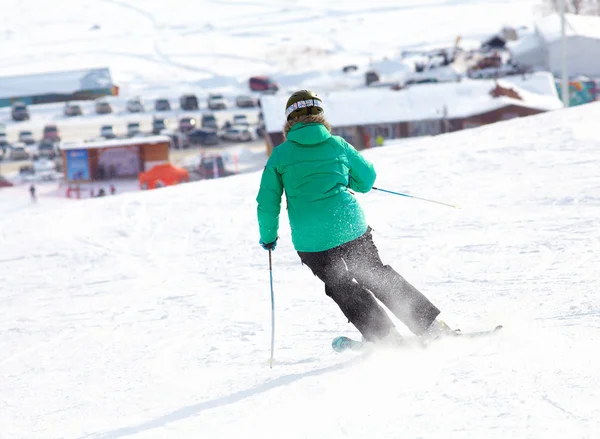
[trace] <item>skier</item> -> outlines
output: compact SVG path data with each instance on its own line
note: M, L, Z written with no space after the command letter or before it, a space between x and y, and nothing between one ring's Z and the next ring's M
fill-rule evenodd
M31 196L31 200L33 203L37 202L36 193L36 189L34 184L31 184L29 188L30 196Z
M365 340L370 342L401 343L401 337L386 312L374 298L378 299L415 334L428 340L456 333L442 321L437 319L440 312L427 298L392 268L381 261L363 211L351 191L365 193L371 190L376 178L374 167L352 146L341 137L332 135L330 124L325 120L322 100L312 91L302 90L292 94L285 107L287 121L283 130L286 140L274 149L265 166L256 200L261 246L266 250L275 250L277 244L281 196L285 190L294 247L300 258L324 284L326 294L334 300L348 320L359 330Z

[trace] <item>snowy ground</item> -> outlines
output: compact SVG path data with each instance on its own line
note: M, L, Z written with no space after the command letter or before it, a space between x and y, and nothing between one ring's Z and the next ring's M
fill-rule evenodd
M39 7L39 0L3 0L0 18L0 76L93 67L109 67L122 97L112 99L118 117L93 115L90 104L84 105L85 117L69 119L62 117L62 104L33 105L31 122L12 123L7 109L0 110L0 122L8 123L9 137L14 139L19 129L32 129L37 139L45 123L57 123L66 136L97 136L101 125L111 123L121 132L128 121L150 122L152 112L142 115L123 115L126 98L140 94L150 107L156 97L169 98L176 109L180 94L196 93L204 103L209 92L221 92L230 98L248 91L247 81L250 75L268 74L274 76L286 94L290 89L309 88L321 91L364 85L364 72L372 62L384 74L406 66L394 62L403 50L453 46L457 35L467 47L470 40L481 41L505 26L531 25L540 0L372 0L367 4L357 0L290 0L283 3L279 0L254 0L250 1L208 0L191 2L187 0L57 0L47 7ZM355 63L361 69L349 75L341 73L342 66ZM171 120L181 115L175 111L166 116Z
M375 192L360 196L383 258L419 287L443 310L443 318L451 325L473 330L503 323L506 329L495 339L441 343L425 351L379 351L368 357L334 354L329 346L332 336L355 333L292 249L287 219L282 219L281 241L273 256L277 322L275 367L269 370L270 308L267 254L258 245L254 200L261 172L159 190L63 204L53 199L41 199L37 206L0 191L0 439L230 438L234 437L339 438L595 438L600 428L598 361L594 356L600 340L599 268L600 264L600 146L594 124L600 115L599 103L442 136L412 140L364 152L378 170L377 186L460 204L461 211Z

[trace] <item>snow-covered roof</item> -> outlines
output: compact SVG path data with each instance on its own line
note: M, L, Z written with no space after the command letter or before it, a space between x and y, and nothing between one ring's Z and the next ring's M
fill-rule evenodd
M49 94L71 94L78 91L87 90L106 89L112 87L113 83L109 68L98 68L96 69L91 69L30 74L15 76L0 77L0 98L13 98Z
M528 90L509 81L497 80L500 86L513 89L521 96L522 100L502 96L495 99L490 93L497 83L493 80L473 80L465 79L461 82L424 84L414 86L398 91L387 89L363 89L333 92L321 94L316 91L322 99L326 118L333 127L337 127L438 119L445 117L449 119L464 118L489 112L510 105L514 105L548 111L562 108L562 103L556 93L546 95ZM281 94L262 97L261 102L267 132L281 132L285 121L284 109L288 96Z
M551 72L541 71L530 74L524 76L518 75L509 76L502 79L504 82L508 82L515 85L521 89L525 90L532 93L549 96L553 96L560 100L556 86L555 77Z
M168 136L160 135L155 136L137 137L122 139L117 139L103 140L84 142L79 142L65 143L61 144L61 150L97 149L106 148L113 148L146 144L170 143L170 139Z
M600 40L600 17L596 16L587 16L571 14L565 14L565 19L566 23L565 30L566 37L573 36L580 36ZM559 14L552 14L536 22L535 26L541 37L548 42L552 42L561 38L561 22Z
M533 32L521 34L518 39L514 41L508 41L506 45L513 55L519 56L518 55L533 51L542 51L541 42L539 36Z

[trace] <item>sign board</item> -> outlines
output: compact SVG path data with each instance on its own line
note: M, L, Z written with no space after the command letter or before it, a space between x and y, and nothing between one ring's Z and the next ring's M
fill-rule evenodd
M65 151L66 157L67 179L70 181L86 181L91 179L90 174L88 156L88 151L84 149L78 150L69 150Z

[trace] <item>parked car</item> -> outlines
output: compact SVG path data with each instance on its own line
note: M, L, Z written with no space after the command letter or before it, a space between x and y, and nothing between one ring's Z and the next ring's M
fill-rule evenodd
M109 114L113 112L113 108L111 104L109 102L102 100L98 101L96 101L95 106L95 112L98 114Z
M210 94L208 98L208 108L212 110L223 110L227 109L227 102L223 95L219 94Z
M5 150L6 148L9 144L6 134L7 133L0 133L0 149Z
M170 103L168 99L162 98L158 98L160 99L156 99L154 107L155 111L170 111L171 109Z
M42 140L43 139L49 139L53 141L60 141L60 137L59 132L57 126L52 124L53 125L46 125L43 130Z
M191 131L195 128L196 124L196 122L195 118L186 116L179 119L179 131L183 133Z
M6 158L12 160L24 160L29 159L29 154L27 150L25 145L21 144L13 144L8 147L7 151Z
M280 86L271 78L267 76L253 76L249 78L249 88L254 91L278 92Z
M112 139L116 138L114 131L113 125L103 125L100 130L100 136L106 139Z
M231 125L243 125L248 126L250 125L247 116L244 114L234 114L233 117L233 124Z
M242 108L253 108L257 106L257 102L256 99L252 98L251 96L245 95L241 95L236 97L236 106Z
M233 126L225 131L222 136L224 140L237 141L250 141L254 138L252 132L248 126Z
M43 139L39 144L37 150L37 156L40 158L44 158L53 159L57 156L58 152L55 144L52 140L48 139Z
M12 104L11 111L11 116L14 121L20 121L29 120L30 118L29 112L26 104L20 101L17 101Z
M198 110L199 108L199 103L197 97L193 94L185 94L180 97L180 106L181 110L187 111Z
M212 129L200 128L201 129L196 129L188 133L188 141L190 145L215 145L219 144L219 139L216 130Z
M140 123L138 122L129 122L127 125L127 136L129 137L133 137L141 133Z
M144 112L145 110L144 103L143 105L143 100L139 97L136 97L129 99L126 104L126 110L129 112L133 113Z
M20 131L18 136L19 142L23 142L26 145L31 145L35 143L35 140L31 131L26 130L24 131Z
M153 118L152 125L152 133L157 135L161 133L161 131L167 129L167 124L164 118Z
M64 108L63 112L65 116L70 117L78 116L83 115L83 112L81 106L77 104L72 104L67 102L64 107Z
M213 113L203 113L201 117L201 127L204 128L212 128L216 130L218 128L217 125L217 121Z

